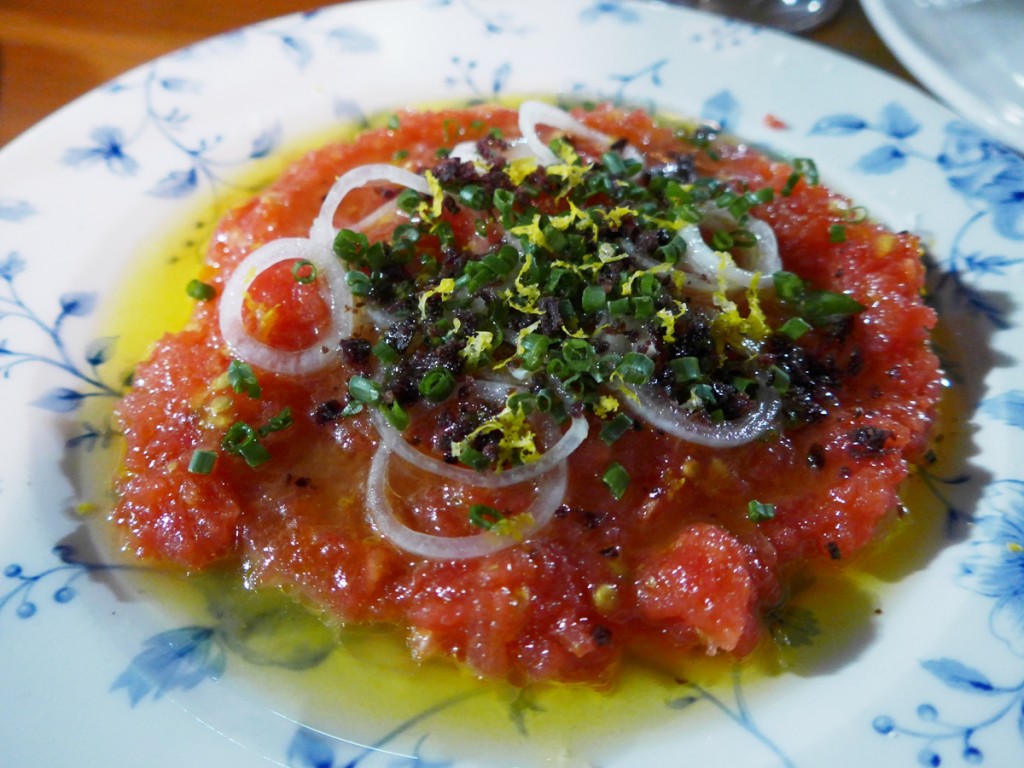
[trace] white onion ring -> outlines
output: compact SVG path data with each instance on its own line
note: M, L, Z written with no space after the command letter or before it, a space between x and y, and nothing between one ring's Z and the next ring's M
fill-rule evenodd
M720 278L727 289L749 288L755 279L756 272L739 267L729 255L723 264L720 252L714 250L705 242L698 226L690 223L680 231L686 245L686 252L681 264L690 269L700 281L691 284L695 287L717 288Z
M520 106L518 112L518 121L521 134L541 165L545 166L557 164L562 162L539 137L537 133L537 125L547 125L572 135L581 136L598 143L608 145L613 140L605 134L590 128L574 118L569 113L549 104L538 101L524 101Z
M450 464L423 453L407 442L397 430L378 411L372 411L371 417L384 445L409 463L421 470L456 482L491 489L501 488L535 480L540 476L563 464L566 460L584 441L589 431L589 423L583 415L574 416L568 430L537 460L495 473L478 471L467 467Z
M750 288L757 274L770 275L782 269L782 263L774 230L765 222L750 215L743 226L755 237L756 245L742 249L753 257L749 269L741 267L730 257L723 267L720 253L711 248L704 240L698 225L690 224L683 228L680 233L687 246L682 264L693 270L698 280L693 283L693 287L715 290L718 286L719 276L724 280L726 289ZM716 207L705 206L702 210L705 224L713 228L724 228L738 225L735 218L728 212Z
M366 485L366 506L374 526L380 535L396 546L410 553L433 559L451 560L481 557L495 553L520 542L517 538L485 532L466 536L448 537L415 531L397 519L386 495L386 475L392 452L382 443L372 459ZM531 515L533 522L523 533L524 539L547 525L562 502L567 486L568 472L564 462L551 469L552 478L543 484L531 503L523 513Z
M473 140L467 140L454 145L448 155L448 158L458 160L462 162L479 163L483 162L483 158L480 154L477 148L477 141Z
M714 448L727 448L741 445L751 442L770 429L781 406L780 398L774 388L761 384L755 403L756 407L753 412L739 419L717 423L711 423L694 418L692 414L672 400L655 386L648 385L636 389L639 401L629 397L621 398L627 408L651 426L661 430L683 441Z
M310 238L331 250L337 233L333 223L334 216L340 204L350 192L373 182L385 182L409 188L423 195L430 195L429 186L425 178L403 168L385 163L378 163L359 166L348 171L337 179L327 194L317 217L311 226Z
M341 340L352 333L351 296L340 261L312 240L303 238L282 238L267 243L251 253L237 266L225 284L220 303L218 317L221 334L225 342L238 359L272 372L293 375L307 374L322 369L335 361L324 349L336 349ZM330 308L330 323L310 346L300 350L279 350L253 338L245 327L242 315L247 290L253 281L266 270L281 262L301 259L308 261L317 269L317 280L321 281L321 293Z

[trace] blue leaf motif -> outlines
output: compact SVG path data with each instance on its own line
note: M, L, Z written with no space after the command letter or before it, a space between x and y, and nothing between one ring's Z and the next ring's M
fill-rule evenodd
M356 101L349 99L339 98L334 101L333 113L336 117L348 121L361 125L366 125L367 122L366 117L362 109Z
M193 626L160 633L146 641L144 650L133 658L129 666L113 683L111 690L126 689L133 707L148 695L152 694L154 700L175 689L188 690L207 679L217 679L224 671L226 664L226 653L212 628Z
M85 358L89 365L96 367L108 362L112 358L118 337L110 336L96 339L88 344L85 351Z
M18 252L12 250L3 261L0 261L0 278L11 283L15 276L22 272L25 268L25 262Z
M82 393L62 386L51 390L30 404L55 413L69 413L80 407L85 397Z
M995 686L981 672L954 659L946 658L922 662L922 667L950 687L959 690L985 694L992 694L995 690Z
M280 136L281 130L279 125L275 125L274 127L265 131L254 139L252 143L252 147L249 155L251 159L259 159L269 156L274 150L280 140Z
M62 314L67 316L82 317L87 316L92 313L96 305L96 297L95 293L77 292L62 295L59 299Z
M701 112L701 119L718 125L724 131L734 130L739 120L740 105L730 90L723 90L705 100Z
M334 762L335 756L334 750L328 739L314 731L301 727L296 732L287 749L287 760L290 768L331 768Z
M867 121L857 115L849 114L837 114L824 117L818 120L810 130L811 135L834 136L845 136L857 133L868 127Z
M340 51L354 53L368 53L378 50L379 44L376 38L360 30L348 28L338 28L330 31L328 36L330 40Z
M138 162L124 151L125 137L120 129L109 126L101 126L93 130L90 136L94 142L93 147L76 147L67 150L63 157L63 163L74 166L86 166L102 161L110 171L117 175L128 176L135 174L139 166Z
M623 3L612 0L602 0L601 2L597 2L591 7L580 12L580 20L587 23L594 22L605 16L611 17L616 23L637 23L641 17L633 9L624 7Z
M21 200L6 200L0 199L0 221L7 221L18 222L36 213L36 210L27 201Z
M899 147L891 144L881 146L861 157L856 164L856 168L864 173L881 175L895 172L904 166L907 158L906 153Z
M980 202L991 212L996 230L1007 239L1024 240L1024 158L1015 152L993 141L972 125L952 120L946 127L946 141L942 152L935 160L946 173L950 186L968 199Z
M1011 426L1024 429L1024 390L1013 390L997 396L985 399L980 406L980 410L991 417L1004 422Z
M666 705L671 709L680 710L687 708L701 700L698 696L688 695L686 696L679 697L669 700Z
M896 103L889 103L882 110L880 127L883 132L894 139L906 139L917 133L920 129L920 123L902 106Z
M198 187L198 177L196 169L192 168L186 171L173 171L157 183L148 193L154 196L164 198L182 198L192 193Z
M496 95L502 93L511 72L511 64L506 62L495 70L494 77L492 83L492 93Z
M300 68L304 68L312 58L312 51L308 43L291 35L281 35L280 40L287 52Z
M160 84L163 89L173 92L199 93L200 89L199 84L183 78L175 78L164 78L160 80Z
M1001 255L980 256L977 252L964 257L964 264L966 269L971 272L975 272L980 274L1001 275L1005 274L1007 268L1015 266L1024 262L1023 258L1013 258Z

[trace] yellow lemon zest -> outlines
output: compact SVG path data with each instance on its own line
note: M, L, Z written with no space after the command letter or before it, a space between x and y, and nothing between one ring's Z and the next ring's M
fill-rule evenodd
M479 365L481 358L493 348L494 334L489 331L479 331L467 339L466 345L460 352L461 356L472 366Z
M455 288L455 282L453 278L445 278L440 280L436 287L424 291L421 295L418 303L421 315L425 320L426 316L426 306L429 299L436 295L440 296L442 301L446 301L451 295Z
M536 171L539 166L535 157L524 157L515 159L508 163L505 168L505 172L513 185L517 187L521 185L526 178Z

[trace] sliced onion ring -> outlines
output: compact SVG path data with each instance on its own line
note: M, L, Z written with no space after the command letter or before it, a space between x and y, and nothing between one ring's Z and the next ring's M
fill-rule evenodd
M406 187L425 195L430 194L429 186L425 178L401 167L384 163L377 163L359 166L350 170L339 177L328 192L321 207L321 209L310 230L310 238L330 248L337 233L333 223L334 216L340 204L350 192L374 182L384 182Z
M759 388L754 411L739 419L714 423L701 420L673 401L653 384L637 388L638 401L628 397L621 398L627 408L650 425L684 441L714 448L728 448L752 442L772 427L781 405L780 399L775 389L762 383Z
M604 145L610 144L612 140L605 134L590 128L574 118L567 112L552 105L538 101L524 101L520 106L518 112L518 120L520 132L529 147L534 153L541 165L547 166L562 162L539 137L537 131L537 125L547 125L572 135L583 137Z
M724 263L722 254L714 250L705 242L698 226L691 224L683 228L680 233L686 244L686 252L682 262L687 271L692 271L700 280L693 283L694 287L717 287L721 278L727 289L749 288L753 283L757 273L777 271L778 267L768 270L750 270L739 267L727 253Z
M589 431L589 424L585 417L580 415L573 417L569 429L536 461L510 468L499 473L478 471L467 467L452 465L423 453L408 443L398 431L378 412L374 411L371 417L384 445L409 463L421 470L452 481L489 489L496 489L531 481L559 466L583 443Z
M342 338L350 336L352 331L351 297L340 261L313 241L305 238L282 238L267 243L251 253L237 266L225 284L219 307L219 323L222 337L235 356L243 361L272 372L293 375L307 374L322 369L335 361L324 349L335 349ZM245 327L242 315L247 289L259 275L276 264L299 259L307 260L316 267L323 297L330 309L330 322L311 345L302 350L279 350L253 338Z
M433 559L454 560L480 557L492 554L519 543L518 538L485 532L466 536L448 537L415 531L397 519L386 495L387 472L392 452L382 443L371 461L366 488L366 506L373 524L382 537L401 549L414 554ZM567 486L568 471L564 462L550 471L549 475L539 479L542 484L533 500L523 513L531 516L534 520L522 535L526 538L547 525L562 502Z

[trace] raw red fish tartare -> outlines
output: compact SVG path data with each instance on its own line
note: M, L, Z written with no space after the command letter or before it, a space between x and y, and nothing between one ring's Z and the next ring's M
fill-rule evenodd
M764 616L785 598L787 578L805 562L848 559L868 544L899 504L898 488L925 448L940 389L938 363L928 344L935 313L922 302L924 271L917 237L887 230L819 182L813 162L779 160L697 128L607 106L568 110L526 101L517 109L495 106L396 114L384 125L308 153L261 193L223 218L190 293L196 305L188 327L167 333L140 364L117 412L127 444L113 517L130 552L189 571L236 566L250 587L280 589L320 611L330 624L383 623L403 630L415 658L451 657L480 675L521 684L538 681L607 682L631 652L748 654L765 634Z

